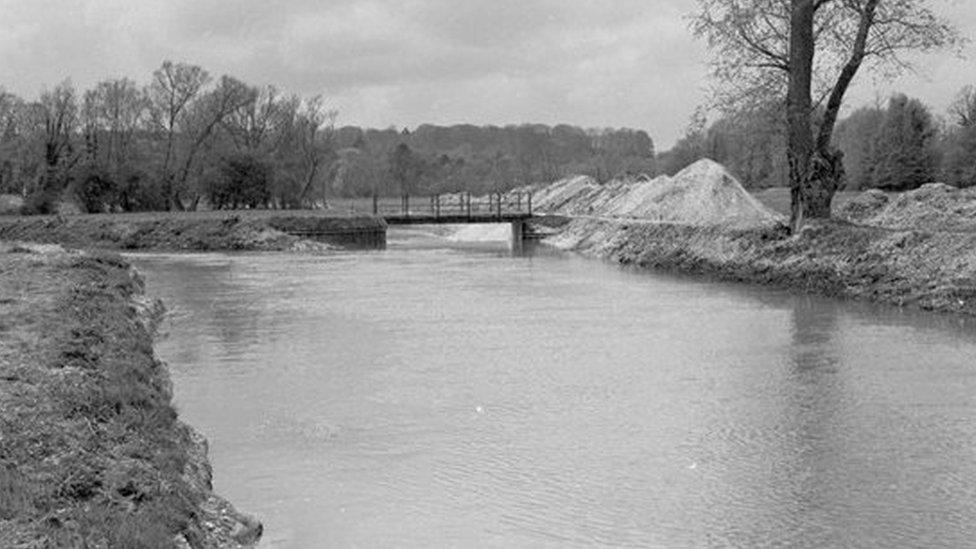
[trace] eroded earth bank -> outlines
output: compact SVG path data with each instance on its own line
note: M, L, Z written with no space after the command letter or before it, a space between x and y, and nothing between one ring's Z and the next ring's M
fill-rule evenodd
M235 510L233 506L213 493L205 439L179 420L172 404L172 389L166 367L153 353L153 336L163 305L145 296L141 278L127 263L116 255L65 251L58 246L0 244L0 501L0 548L73 547L250 547L262 534L261 523Z

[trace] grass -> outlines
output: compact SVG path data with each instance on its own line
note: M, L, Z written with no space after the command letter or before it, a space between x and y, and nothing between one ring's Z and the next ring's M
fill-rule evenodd
M0 466L0 520L10 520L32 511L32 504L36 491L34 484L30 482L12 465Z
M76 546L142 548L172 547L176 535L187 530L203 495L185 482L183 472L188 460L186 436L177 421L165 373L152 354L151 338L131 305L131 297L142 289L120 257L109 255L34 254L0 252L0 296L19 296L0 303L0 315L18 330L0 332L0 379L0 407L4 408L0 428L0 546L19 547L13 540L31 539L31 547L72 547Z

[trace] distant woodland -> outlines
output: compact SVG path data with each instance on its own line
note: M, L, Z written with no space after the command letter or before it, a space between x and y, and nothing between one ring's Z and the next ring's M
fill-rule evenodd
M710 123L697 116L673 149L658 153L646 131L629 129L588 129L568 125L450 126L422 125L413 129L370 129L335 125L339 113L330 109L325 99L285 93L272 86L255 86L229 76L214 78L200 66L166 61L144 85L126 78L105 80L84 91L65 81L31 101L0 90L0 193L23 196L25 213L50 213L67 198L88 212L240 208L295 208L316 206L334 197L500 191L527 184L546 183L571 174L590 175L601 182L624 175L674 173L704 155L727 165L750 188L787 185L783 111L780 105L725 115ZM847 189L908 189L937 179L958 186L976 185L976 91L967 87L947 113L934 113L919 100L898 95L885 104L857 109L838 125L835 136L844 156Z

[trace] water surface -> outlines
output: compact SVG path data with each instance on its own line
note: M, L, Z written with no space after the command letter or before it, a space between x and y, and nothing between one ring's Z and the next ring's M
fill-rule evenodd
M966 546L976 538L976 326L959 319L787 294L780 291L627 271L600 262L549 254L513 258L502 242L467 242L414 230L391 233L388 250L327 255L135 255L152 294L162 297L173 312L158 350L171 366L180 414L210 438L216 490L266 523L266 547L815 547Z

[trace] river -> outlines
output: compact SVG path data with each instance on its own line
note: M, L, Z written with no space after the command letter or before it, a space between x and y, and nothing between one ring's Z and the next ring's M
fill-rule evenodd
M164 299L172 312L157 350L171 367L179 413L210 439L216 491L265 523L264 547L962 547L976 541L976 325L970 320L630 270L592 260L545 252L515 256L485 235L470 240L416 230L391 231L388 250L324 255L252 254L131 255L146 278L149 293Z

